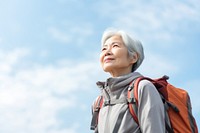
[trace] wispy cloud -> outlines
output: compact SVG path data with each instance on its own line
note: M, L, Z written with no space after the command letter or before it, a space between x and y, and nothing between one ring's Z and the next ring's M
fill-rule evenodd
M180 69L177 63L175 62L173 62L168 59L164 56L159 55L155 53L150 53L148 52L144 55L146 56L142 65L141 64L141 68L139 68L142 73L152 77L160 77L164 75L172 75L176 73L176 74L180 72Z
M36 62L32 62L28 67L24 68L20 68L16 71L12 71L12 74L10 73L13 68L13 64L18 65L20 64L24 56L27 56L27 50L21 49L16 49L9 53L1 53L0 57L2 62L6 63L6 68L9 68L10 71L1 76L0 87L0 105L1 109L0 112L1 116L0 122L2 126L1 131L9 133L18 132L28 132L32 133L37 132L45 132L49 130L51 132L62 133L66 131L69 133L75 133L76 127L68 129L67 128L60 130L60 126L63 120L57 117L59 111L63 110L70 110L74 108L84 107L83 103L77 101L78 97L75 95L71 95L73 91L73 93L82 91L86 91L90 92L91 86L93 86L90 79L96 75L96 67L97 69L96 63L88 62L84 62L76 63L76 61L62 61L58 61L58 64L50 65L40 65ZM5 71L5 68L1 69L3 71ZM80 85L84 83L84 86Z
M15 66L17 64L20 59L28 55L29 54L29 50L28 50L24 48L19 48L9 51L4 50L0 50L0 71L3 75L3 73L8 73L12 72L13 68L12 70L13 66Z
M144 40L152 41L154 40L166 42L167 41L169 42L175 40L181 40L181 37L176 33L182 31L185 29L191 29L187 25L187 23L200 23L200 17L199 13L200 9L198 5L199 1L191 1L190 4L178 1L174 1L170 0L171 1L152 1L145 4L141 1L117 1L114 7L112 2L106 1L102 2L97 5L100 8L96 8L99 14L107 18L112 19L112 26L123 28L137 36L138 36ZM112 12L112 15L111 15L107 12ZM174 43L168 43L169 45ZM100 9L104 8L104 10Z
M50 27L48 30L49 32L52 36L52 37L60 42L65 43L67 43L71 41L71 36L67 34L66 33L66 32L60 30L54 27Z
M71 26L74 25L67 22L62 22L62 29L60 28L54 27L50 27L49 26L48 31L53 38L57 41L61 43L73 45L75 44L80 45L86 44L84 43L88 41L87 39L94 33L94 29L92 25L88 23L83 23L76 26Z

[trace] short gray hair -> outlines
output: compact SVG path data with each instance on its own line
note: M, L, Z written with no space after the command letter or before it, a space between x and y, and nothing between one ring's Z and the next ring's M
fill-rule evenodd
M130 57L133 57L134 53L137 53L139 57L136 63L134 65L133 63L132 72L134 71L140 66L144 59L144 52L142 44L140 41L134 38L134 39L129 36L126 32L122 30L112 29L108 29L106 30L105 30L102 36L101 43L102 48L104 44L105 44L106 40L115 35L117 35L121 36L124 43L128 50L128 53Z

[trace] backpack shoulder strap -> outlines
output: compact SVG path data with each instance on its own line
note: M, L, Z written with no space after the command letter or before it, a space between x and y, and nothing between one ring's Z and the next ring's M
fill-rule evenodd
M146 77L140 77L137 79L136 80L134 84L134 89L132 90L134 90L133 94L134 92L134 98L135 96L137 107L138 105L138 90L140 81L145 80L150 80L148 81L152 82L154 81L150 78Z
M92 106L92 119L90 129L92 130L96 130L96 129L98 122L98 118L99 112L103 105L103 100L104 102L103 98L104 97L100 95L100 96L97 97Z
M137 78L138 79L132 81L129 86L128 91L127 98L129 109L130 112L133 118L138 125L139 125L138 116L137 118L138 102L138 88L139 82L145 78L146 77L141 77Z

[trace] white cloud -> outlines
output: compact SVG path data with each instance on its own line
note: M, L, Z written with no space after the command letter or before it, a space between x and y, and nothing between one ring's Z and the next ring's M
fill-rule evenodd
M160 77L164 75L172 75L176 73L176 74L180 71L179 64L178 66L177 62L173 62L165 57L166 56L158 55L160 54L146 52L144 61L140 68L138 69L144 74L148 76L155 77L155 78Z
M67 128L71 125L60 127L63 120L57 117L60 111L65 110L73 110L73 108L79 108L79 110L85 110L85 106L82 102L78 101L78 97L75 95L70 95L82 91L87 91L89 92L92 85L91 81L98 72L97 68L96 63L90 62L82 62L76 63L76 61L68 61L52 65L40 65L35 62L29 66L25 68L20 68L16 71L14 71L13 64L18 65L21 63L23 56L27 56L27 55L24 49L17 49L10 52L0 54L1 62L5 63L12 73L5 73L1 75L0 86L0 112L1 116L0 121L1 125L0 132L13 133L23 133L30 132L28 133L43 132L52 132L61 133L65 132L70 133L76 133L76 131L79 126L75 123L70 126L77 125L71 128Z
M98 8L96 8L97 12L101 15L112 20L111 23L114 27L118 27L123 28L129 32L142 39L148 42L154 40L166 42L167 41L173 41L174 39L178 40L182 40L177 32L192 28L186 24L190 22L196 24L200 22L199 5L198 7L199 1L195 0L188 3L177 1L172 0L168 1L152 1L143 3L142 1L133 1L116 1L113 7L113 2L105 1L97 4ZM168 45L171 44L173 43L168 43ZM110 14L112 11L112 15Z
M29 51L27 49L23 48L17 48L17 49L10 51L6 51L0 50L0 73L10 73L12 70L12 68L18 61L20 59L23 57L27 56L29 53Z
M67 34L66 33L66 32L60 30L54 27L50 27L48 30L48 31L52 36L52 37L60 42L65 43L67 43L71 41L71 36Z
M74 43L70 45L72 45L76 44L78 45L82 45L84 44L85 46L85 42L89 41L86 39L91 36L94 32L93 26L89 23L84 23L80 24L77 26L71 26L74 24L71 24L68 22L63 21L61 24L63 28L62 29L54 27L50 27L49 26L48 31L53 38L58 41L62 43L66 43L64 44L70 43Z

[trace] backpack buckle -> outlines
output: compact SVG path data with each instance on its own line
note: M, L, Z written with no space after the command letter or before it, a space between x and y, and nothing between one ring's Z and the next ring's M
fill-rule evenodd
M110 105L110 100L106 100L108 101L104 101L104 106Z

